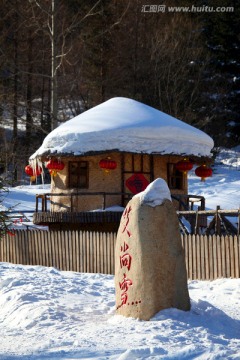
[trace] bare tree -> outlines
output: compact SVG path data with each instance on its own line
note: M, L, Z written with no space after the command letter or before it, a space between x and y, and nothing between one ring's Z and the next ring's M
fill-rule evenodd
M52 130L57 127L58 123L58 71L63 65L72 49L71 34L73 32L80 27L83 21L97 13L97 8L101 1L99 0L91 7L87 13L83 14L79 12L75 14L75 16L68 18L67 16L63 17L63 14L67 15L67 9L63 1L57 0L53 0L46 2L34 0L29 0L32 7L34 18L42 32L46 34L49 37L51 46L51 116L51 126ZM44 21L39 23L36 7L44 16Z

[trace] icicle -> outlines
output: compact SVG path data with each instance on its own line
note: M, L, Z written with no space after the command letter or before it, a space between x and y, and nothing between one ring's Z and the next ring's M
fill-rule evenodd
M37 181L37 168L41 168L42 170L41 172L42 184L44 184L44 177L43 164L41 160L37 157L36 157L32 159L29 159L29 163L31 166L33 170L34 175L36 178L36 183Z

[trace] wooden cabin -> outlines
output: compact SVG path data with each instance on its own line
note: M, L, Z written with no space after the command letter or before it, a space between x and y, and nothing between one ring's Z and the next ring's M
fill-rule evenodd
M159 177L166 180L173 196L184 199L188 198L188 187L187 172L180 171L176 165L181 161L200 164L209 160L211 156L210 152L213 146L212 139L201 131L181 121L148 106L130 99L120 98L114 98L83 113L65 123L54 130L47 136L42 145L30 159L30 165L34 168L44 165L52 171L51 190L49 194L38 196L36 212L34 219L35 223L48 224L52 228L69 228L71 222L74 228L87 221L86 217L93 219L95 223L103 223L107 213L111 212L112 221L105 219L106 222L113 222L120 218L121 212L131 197L135 194L143 191L150 182Z

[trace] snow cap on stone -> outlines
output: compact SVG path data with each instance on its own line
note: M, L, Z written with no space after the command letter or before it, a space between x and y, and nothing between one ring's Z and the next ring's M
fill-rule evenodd
M167 199L171 201L171 196L170 191L167 184L165 180L161 178L158 178L151 183L150 183L144 191L134 196L139 196L141 204L146 205L153 207L160 205Z

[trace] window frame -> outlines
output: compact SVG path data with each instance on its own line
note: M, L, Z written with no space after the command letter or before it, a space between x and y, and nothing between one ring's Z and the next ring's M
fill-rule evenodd
M87 189L89 188L89 162L84 160L79 160L81 161L69 161L68 168L68 188ZM77 164L76 173L73 173L72 170L72 164ZM85 177L85 180L83 184L81 184L82 180L80 180L81 175ZM76 181L72 180L74 176L78 177ZM81 166L84 164L86 166Z
M177 170L175 166L177 164L173 163L167 163L167 179L168 185L170 190L184 190L184 174L178 170Z

